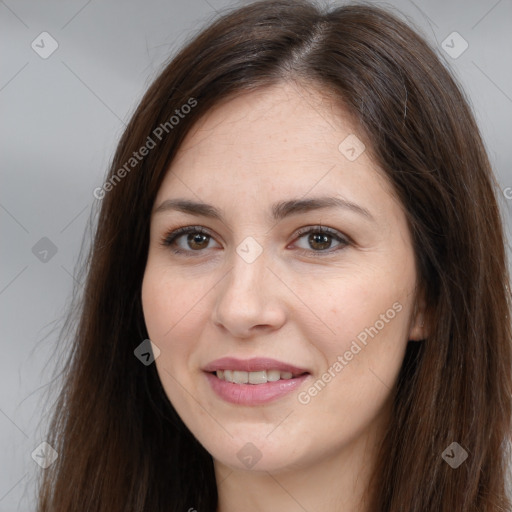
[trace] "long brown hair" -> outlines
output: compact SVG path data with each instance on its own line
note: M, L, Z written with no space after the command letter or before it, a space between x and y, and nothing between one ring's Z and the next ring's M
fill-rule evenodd
M477 125L464 94L445 65L417 32L390 11L359 3L324 10L304 0L258 1L224 14L197 35L172 59L144 96L119 143L105 186L97 194L101 206L92 247L85 266L86 282L63 371L65 377L46 440L60 455L41 475L38 512L117 511L216 511L217 495L212 458L177 416L161 385L154 364L145 366L133 352L147 336L141 305L141 286L148 250L150 215L157 191L185 135L201 116L223 99L287 80L310 84L325 92L354 116L373 158L386 174L402 204L411 229L421 285L425 291L429 335L424 341L409 344L394 394L394 409L372 481L371 510L383 512L495 512L512 510L506 487L512 416L512 357L509 280L502 224L496 198L496 184ZM469 454L461 466L454 470L441 455L455 441ZM144 146L150 150L142 157L131 160Z

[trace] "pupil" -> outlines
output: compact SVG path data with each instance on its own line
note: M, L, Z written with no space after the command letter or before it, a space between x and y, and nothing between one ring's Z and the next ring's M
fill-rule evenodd
M204 243L204 239L208 236L198 233L195 234L193 234L189 235L188 239L193 243L191 244L196 244L201 245L201 240L202 238Z
M329 242L328 235L316 233L316 234L311 235L313 243L319 243L322 247L320 248L325 248L329 246ZM324 241L323 243L321 240L322 238Z

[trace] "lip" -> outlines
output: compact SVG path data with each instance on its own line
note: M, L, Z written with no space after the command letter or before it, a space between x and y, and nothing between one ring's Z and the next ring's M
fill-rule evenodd
M217 396L226 401L233 404L248 406L262 405L277 400L298 389L311 374L305 369L273 359L259 357L246 360L242 360L230 357L225 357L214 361L206 365L203 370L210 386ZM214 374L218 370L235 370L251 372L255 371L274 370L292 373L295 377L262 384L240 384L228 382L219 378Z
M218 370L234 370L251 372L267 370L278 370L282 372L289 372L295 375L299 375L310 372L306 369L301 368L284 362L269 358L259 357L243 360L231 357L225 357L213 361L204 367L202 371L209 372L214 372Z
M204 373L211 387L218 397L230 403L239 405L250 406L265 404L269 402L277 400L294 391L311 375L309 374L304 374L294 378L261 384L254 385L250 384L238 384L225 381L218 378L215 374L206 372Z

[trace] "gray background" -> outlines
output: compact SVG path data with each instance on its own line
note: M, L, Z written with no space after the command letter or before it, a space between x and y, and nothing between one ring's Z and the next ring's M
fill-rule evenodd
M187 0L72 1L0 0L0 44L3 49L0 82L1 133L0 138L2 185L0 193L1 250L0 299L1 310L0 407L0 512L34 510L34 480L38 467L30 455L44 439L43 415L52 404L45 399L55 362L54 347L75 279L77 259L94 201L93 190L100 186L123 128L143 94L171 53L224 7L234 4L228 0ZM408 16L447 61L466 90L478 120L501 188L512 187L511 163L512 159L512 73L510 63L512 52L512 0L430 1L395 0L375 3L395 7ZM443 41L456 30L470 46L455 59L443 50ZM42 47L40 34L46 30L58 43L57 50L45 60L30 46L34 40ZM500 194L508 233L511 200ZM45 254L45 241L39 242L44 236L51 240L58 252ZM461 49L460 41L447 39L456 51ZM45 39L45 52L50 48L50 39Z

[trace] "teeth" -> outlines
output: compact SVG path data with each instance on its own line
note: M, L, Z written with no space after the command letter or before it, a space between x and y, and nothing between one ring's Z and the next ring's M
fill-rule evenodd
M293 376L291 372L281 372L278 370L266 370L253 372L225 370L216 370L216 375L219 379L238 384L263 384L269 382L274 382L283 379L287 380L292 378Z
M268 370L267 372L266 370L267 377L267 381L268 381L272 382L277 381L281 378L280 373L280 371L276 370Z
M257 372L248 372L248 382L251 384L259 384L266 383L268 379L266 372L267 371L259 371Z
M249 377L248 372L240 371L233 371L232 375L233 381L234 383L245 384L249 382Z

